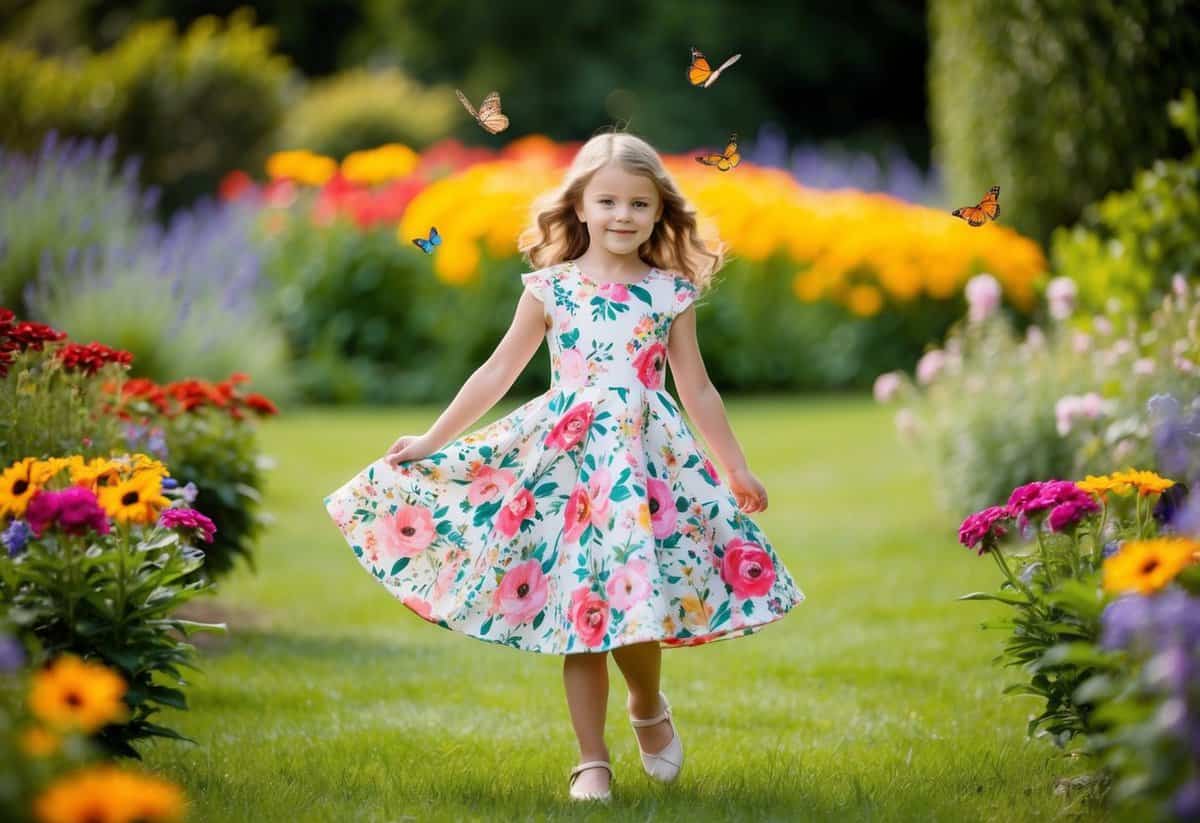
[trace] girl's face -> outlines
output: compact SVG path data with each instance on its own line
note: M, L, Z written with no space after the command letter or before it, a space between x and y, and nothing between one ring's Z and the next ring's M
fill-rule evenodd
M610 163L596 172L586 186L576 209L577 216L587 227L591 244L599 244L611 254L623 256L636 253L641 244L648 240L662 212L662 205L656 184L648 177L628 173L617 165Z

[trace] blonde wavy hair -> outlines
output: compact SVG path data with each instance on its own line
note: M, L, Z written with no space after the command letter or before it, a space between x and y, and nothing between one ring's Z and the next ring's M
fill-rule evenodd
M715 274L725 262L725 245L717 241L715 251L710 251L700 236L695 211L681 193L656 152L647 142L629 133L613 132L594 136L581 147L572 162L560 186L537 199L533 205L531 225L522 232L518 241L519 248L532 268L540 269L579 257L590 246L587 226L578 220L576 212L584 190L595 173L610 163L615 163L626 172L647 177L655 183L662 202L662 213L650 236L638 249L639 259L656 269L675 272L690 281L702 292L707 290Z

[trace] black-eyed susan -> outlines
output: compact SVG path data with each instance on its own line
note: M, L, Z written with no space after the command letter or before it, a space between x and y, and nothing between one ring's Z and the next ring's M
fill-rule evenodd
M117 484L99 489L100 504L111 518L118 523L147 525L155 522L162 510L170 505L170 500L162 494L161 477L154 471L142 471L127 479L122 479Z
M17 461L4 470L0 477L0 521L9 516L18 517L23 516L32 497L48 483L66 464L65 459L55 458L45 461L30 457Z
M1103 565L1103 586L1106 591L1116 593L1137 592L1144 595L1154 593L1173 580L1178 573L1196 560L1200 545L1197 541L1185 538L1170 537L1125 542L1119 551L1106 559Z
M102 488L119 482L121 474L119 466L107 458L97 457L85 462L82 458L77 456L69 465L72 484L86 486L96 493Z
M182 819L185 811L185 799L182 789L173 783L157 776L121 770L106 763L70 773L58 779L35 798L33 804L35 816L44 823L86 823L90 821L137 821L141 823L163 823Z
M29 696L29 706L37 718L53 728L76 728L89 734L107 724L126 721L129 709L122 699L127 687L122 675L105 665L84 661L74 654L63 654L35 673Z
M43 757L57 752L61 744L61 736L41 725L33 725L24 730L20 738L20 747L24 752L32 757Z

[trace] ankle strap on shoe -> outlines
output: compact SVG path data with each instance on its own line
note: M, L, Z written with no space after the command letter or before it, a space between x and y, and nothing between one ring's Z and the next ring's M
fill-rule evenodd
M571 770L570 777L573 779L578 776L581 772L589 768L600 767L605 768L609 773L611 777L613 773L612 765L607 761L597 760L580 763Z

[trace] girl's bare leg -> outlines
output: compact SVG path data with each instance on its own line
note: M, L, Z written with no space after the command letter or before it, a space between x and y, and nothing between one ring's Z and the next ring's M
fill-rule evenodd
M625 679L629 690L628 710L637 718L649 718L657 715L664 709L659 699L661 664L661 648L657 640L615 648L611 652ZM663 750L672 739L671 723L664 721L651 726L635 728L641 748L648 753L657 753Z
M604 740L604 733L609 687L607 653L581 653L564 655L563 679L570 716L579 745L580 762L595 760L609 760L609 753ZM601 792L609 787L610 774L605 769L597 767L584 770L575 781L580 790Z

